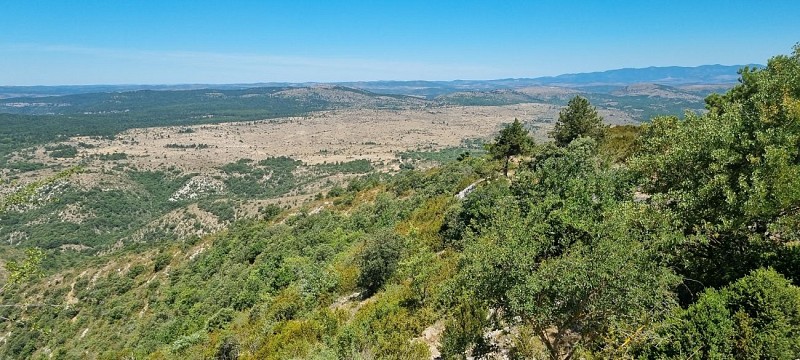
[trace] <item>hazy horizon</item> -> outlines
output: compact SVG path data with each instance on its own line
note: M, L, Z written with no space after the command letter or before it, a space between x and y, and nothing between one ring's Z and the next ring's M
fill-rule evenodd
M620 68L578 73L564 73L531 77L499 78L471 79L410 79L406 80L388 79L362 80L332 81L305 81L301 82L283 81L243 82L229 82L205 83L195 82L173 83L98 83L76 84L56 84L42 85L38 84L28 85L4 85L0 84L0 87L65 87L118 86L122 87L129 86L229 86L273 84L310 85L331 85L353 83L407 82L440 82L444 83L451 82L472 82L533 79L555 77L566 75L575 75L599 73L621 70L639 70L653 68L667 68L671 67L692 68L697 68L705 66L722 66L726 67L737 66L764 66L764 64L705 64L696 66L653 66L637 68Z

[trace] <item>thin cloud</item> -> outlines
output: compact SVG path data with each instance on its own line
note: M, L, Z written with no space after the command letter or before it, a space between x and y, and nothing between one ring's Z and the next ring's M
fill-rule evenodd
M259 82L278 81L307 82L381 80L395 80L434 79L447 80L459 78L479 78L498 73L497 69L483 66L442 64L424 62L390 61L360 58L280 56L276 55L210 52L141 50L90 47L69 45L25 44L11 44L0 47L5 52L41 54L53 60L51 69L41 69L46 72L60 71L71 72L68 68L60 69L58 59L63 58L97 64L90 72L82 75L88 80L123 83L136 82L136 75L150 82L159 75L164 79L161 83L178 82ZM109 70L102 67L116 68L119 75L116 79L109 79ZM143 69L150 69L148 74L136 74ZM6 64L6 68L13 71L14 64Z

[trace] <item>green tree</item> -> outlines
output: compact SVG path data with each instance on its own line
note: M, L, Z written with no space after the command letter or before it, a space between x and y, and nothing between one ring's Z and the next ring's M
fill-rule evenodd
M230 336L225 338L219 346L218 345L217 351L214 356L214 360L234 360L239 358L240 346L237 340L233 337Z
M463 239L467 233L476 234L486 227L491 225L492 218L496 216L498 208L507 207L510 194L508 184L500 181L495 181L487 184L483 184L465 198L462 202L455 205L446 213L439 231L444 246L460 250L464 248Z
M533 140L530 136L528 131L523 127L519 120L515 118L513 123L503 128L495 139L494 143L490 144L488 149L493 158L500 160L504 160L503 170L505 176L508 176L509 163L512 156L516 156L529 154L533 146Z
M599 141L603 139L606 131L606 127L603 123L603 119L586 98L580 96L576 96L568 102L567 107L560 111L558 120L551 134L558 146L565 146L578 137L590 137Z
M397 235L390 232L386 231L368 239L365 247L359 259L359 265L360 273L358 278L357 285L365 290L365 296L371 295L378 291L383 285L395 272L401 253L403 245L402 239Z
M710 289L702 294L696 303L685 310L679 308L674 315L665 321L659 331L659 336L649 344L642 344L644 358L673 359L699 358L710 359L793 359L800 351L800 288L792 285L783 277L772 269L760 269L720 290Z

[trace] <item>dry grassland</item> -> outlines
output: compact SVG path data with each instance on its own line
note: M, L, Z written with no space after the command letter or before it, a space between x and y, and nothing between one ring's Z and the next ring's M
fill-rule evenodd
M311 164L359 159L368 159L376 163L393 161L399 152L421 148L441 148L460 145L462 139L492 138L501 126L517 118L527 123L537 140L544 140L558 115L559 106L544 104L520 104L507 106L453 106L414 110L334 110L315 113L309 116L284 118L256 121L193 126L188 133L185 127L167 127L135 129L122 133L114 140L98 140L87 138L74 138L69 142L93 144L94 148L80 148L79 156L73 162L85 156L122 152L128 154L128 164L140 169L153 169L176 166L185 171L207 173L221 165L245 158L257 160L274 156L288 156ZM632 118L623 112L600 111L607 121L614 124L633 123ZM39 152L39 161L56 162ZM192 148L200 144L205 148Z

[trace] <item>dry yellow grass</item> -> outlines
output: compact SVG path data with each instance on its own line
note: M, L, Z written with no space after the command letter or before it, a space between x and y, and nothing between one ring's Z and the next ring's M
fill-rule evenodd
M273 156L288 156L310 164L358 159L367 159L377 162L395 160L398 152L424 147L439 148L459 145L462 139L492 137L501 125L517 118L531 124L534 135L539 140L544 140L558 115L559 106L544 104L519 104L506 106L451 106L422 109L390 110L335 110L319 112L303 117L292 117L258 121L192 126L192 132L180 132L186 127L166 127L135 129L122 133L114 140L98 140L82 137L70 139L71 143L83 142L97 146L93 148L79 148L79 156L75 159L51 159L41 151L37 152L38 161L67 163L76 162L85 156L123 152L130 156L126 162L141 170L175 166L185 171L208 173L218 166L244 158L261 159ZM600 111L609 123L632 123L634 119L622 112ZM204 144L209 148L197 149L167 148L171 144L190 146ZM93 162L98 168L111 167L110 163L97 160Z

